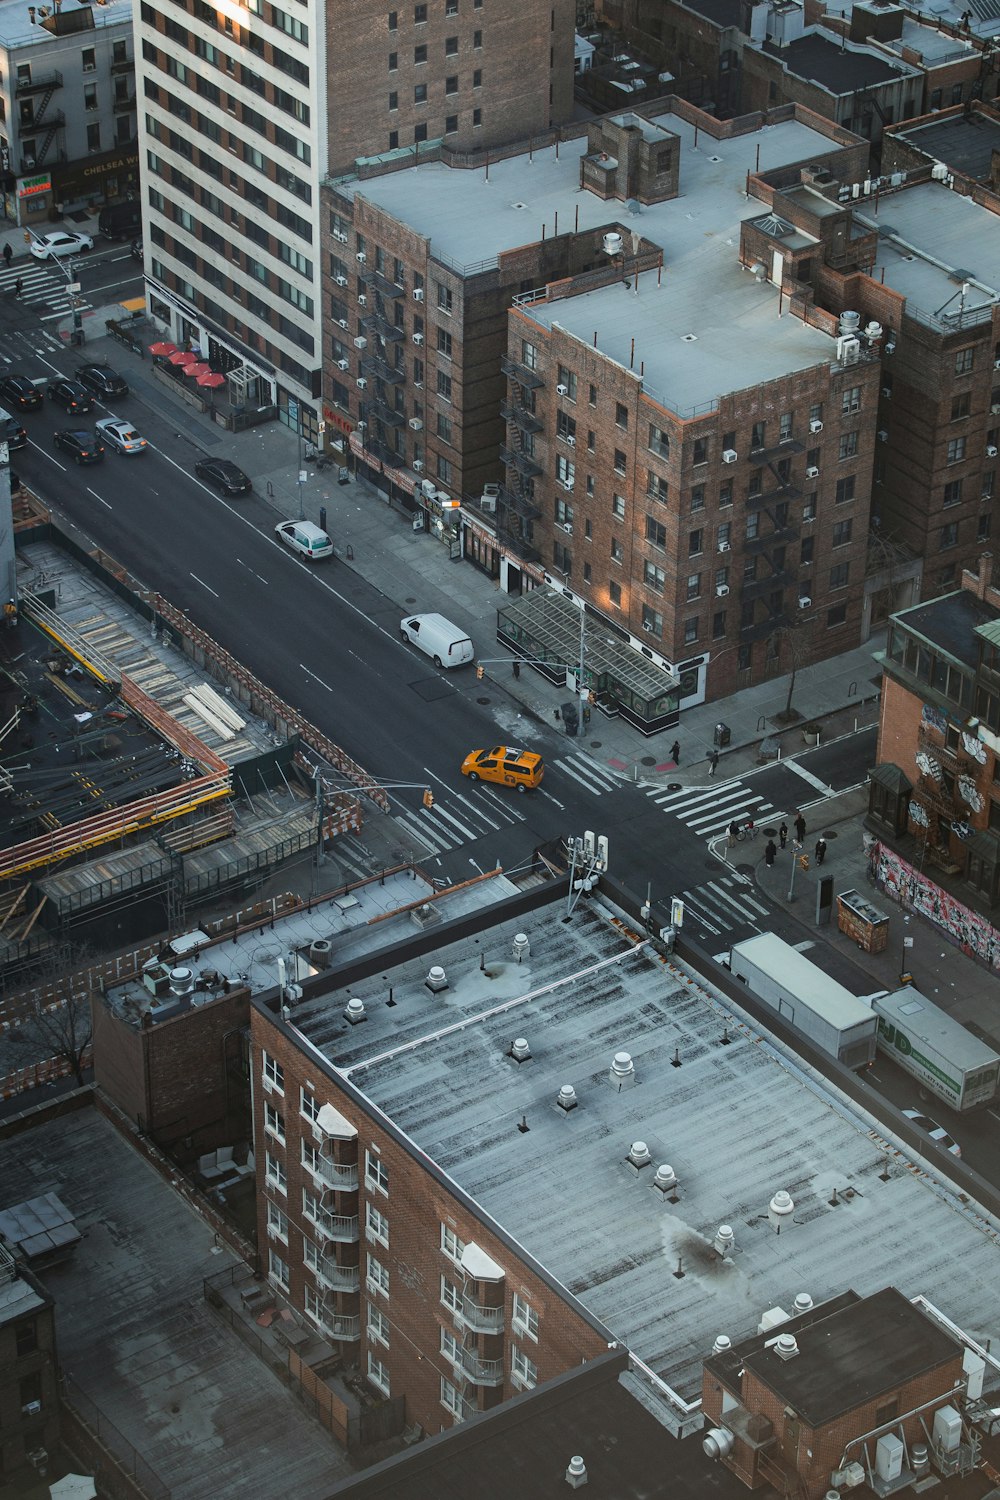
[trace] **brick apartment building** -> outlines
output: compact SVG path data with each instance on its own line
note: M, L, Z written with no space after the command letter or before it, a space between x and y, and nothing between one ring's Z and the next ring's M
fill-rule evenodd
M961 589L894 615L884 665L877 760L869 801L870 826L894 844L914 842L921 870L944 871L960 880L980 908L995 911L1000 902L1000 590L992 584L993 559L985 552L975 573L963 573Z
M330 173L352 170L356 160L489 149L567 118L572 110L574 16L568 0L516 6L513 0L430 0L392 12L375 5L321 6L307 17L271 4L232 15L188 0L164 10L145 3L135 14L137 60L143 104L139 119L146 197L144 226L149 304L175 340L196 342L220 371L239 370L249 405L277 404L283 419L316 440L327 320L317 222L321 185Z
M0 1486L32 1475L32 1467L44 1469L48 1452L58 1441L60 1426L54 1300L4 1246L0 1244Z

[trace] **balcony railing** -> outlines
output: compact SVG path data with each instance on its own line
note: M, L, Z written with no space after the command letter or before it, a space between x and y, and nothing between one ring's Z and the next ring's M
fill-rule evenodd
M385 298L397 299L405 295L404 288L389 279L377 271L368 273L366 279L369 285Z
M323 1334L331 1340L352 1342L358 1340L360 1336L360 1315L341 1315L327 1310L316 1320Z
M327 1185L341 1191L353 1191L358 1189L358 1164L339 1164L321 1156L315 1160L315 1165L311 1168L313 1175L319 1178Z
M320 1259L316 1272L318 1280L334 1292L358 1292L360 1284L360 1267L339 1265L332 1257L325 1256Z
M315 1219L316 1226L324 1239L344 1243L353 1243L359 1240L359 1217L338 1215L322 1212Z
M461 1350L461 1369L466 1378L477 1385L492 1386L502 1385L504 1378L504 1370L503 1361L499 1359L483 1360L472 1351Z
M391 342L398 342L406 338L405 330L398 327L377 310L373 311L369 308L365 317L361 320L364 327L369 334L375 329L380 336Z
M513 379L519 384L531 389L537 389L545 386L545 380L539 373L507 357L503 357L501 361L503 372Z
M459 1315L467 1326L474 1331L493 1333L502 1331L504 1327L504 1308L500 1306L486 1306L477 1303L467 1295L462 1298L462 1305Z
M535 433L542 431L543 424L535 415L511 403L503 403L501 407L501 414L505 421L513 421L523 431Z
M534 477L543 475L543 468L523 453L512 450L501 444L500 451L501 462L514 467L523 475Z
M15 81L15 97L21 97L36 94L62 87L63 83L62 73L54 70L44 74L36 74L29 79Z

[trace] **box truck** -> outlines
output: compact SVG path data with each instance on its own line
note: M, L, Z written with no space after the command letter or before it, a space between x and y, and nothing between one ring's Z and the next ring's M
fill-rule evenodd
M902 1068L920 1080L929 1091L958 1111L962 1112L987 1105L996 1099L1000 1085L1000 1055L951 1016L937 1007L913 986L906 986L890 993L872 996L871 1005L878 1018L877 1046Z
M863 1068L874 1060L878 1021L869 1004L857 998L791 945L772 933L764 933L733 945L730 955L730 970L763 1004L822 1051L851 1069Z

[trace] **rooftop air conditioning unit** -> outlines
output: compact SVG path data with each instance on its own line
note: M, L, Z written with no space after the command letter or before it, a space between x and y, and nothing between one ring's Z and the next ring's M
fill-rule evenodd
M408 424L411 430L417 431L421 431L423 427L423 423L421 419L417 418L410 418Z
M363 307L367 307L367 296L364 294L360 294L357 299L359 306Z
M722 455L722 461L727 464L731 464L737 462L738 458L738 454L736 450L730 449L724 449Z
M424 465L423 460L415 459L412 464L412 468L419 473L423 471Z
M575 436L571 435L566 435L565 440L568 445L575 448Z
M729 585L726 584L716 585L716 597L724 597L728 596L730 589Z
M412 340L415 345L422 345L424 341L424 335L419 332L415 332L412 336Z
M342 274L335 277L335 281L338 286L344 287L348 285L348 278Z
M816 434L822 432L824 424L821 419L811 419L809 425L809 429L811 433Z
M337 361L337 368L344 371L350 369L349 360L343 359Z
M998 449L996 445L988 444L986 450L987 457L996 457L998 453Z
M367 388L367 379L364 377L357 377L356 384L357 388L362 390Z
M415 287L412 292L413 300L421 303L424 299L424 289L420 287Z
M884 429L880 429L877 434L878 440L881 442L887 442L889 437L888 431Z
M809 466L806 470L806 476L809 478L817 478L819 474L819 469L815 466Z
M342 243L346 243L348 239L348 236L346 232L341 230L334 230L333 233L335 239Z
M798 600L798 606L801 611L811 607L812 601L810 597L806 596L800 596Z
M353 340L353 344L357 349L362 350L366 348L367 344L367 338L361 335L358 335Z
M720 540L716 549L720 552L728 552L730 549L730 542L726 540Z
M568 394L568 386L561 384L557 384L556 389L556 393L561 396Z
M365 251L360 251L356 253L356 261L360 264L365 264L367 259Z

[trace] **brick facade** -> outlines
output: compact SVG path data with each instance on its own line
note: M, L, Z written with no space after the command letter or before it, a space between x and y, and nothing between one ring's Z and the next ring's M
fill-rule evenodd
M0 1315L0 1488L16 1474L33 1473L28 1455L36 1450L51 1451L59 1442L60 1414L54 1302L32 1275L16 1265L5 1251L0 1256L0 1287L5 1295ZM18 1302L34 1303L23 1312L16 1311Z

